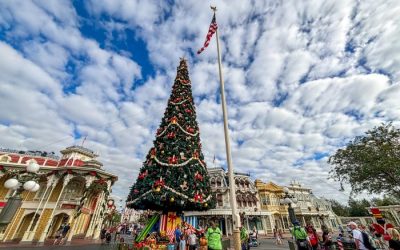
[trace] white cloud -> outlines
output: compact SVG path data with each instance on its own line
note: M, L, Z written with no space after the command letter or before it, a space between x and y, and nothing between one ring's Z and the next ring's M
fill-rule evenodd
M75 133L88 136L87 145L100 153L106 169L121 176L114 189L115 196L125 197L154 138L155 131L162 117L175 75L179 57L187 56L205 157L208 162L216 155L218 164L224 165L225 150L220 101L215 38L200 56L192 56L203 43L212 16L208 2L190 1L178 1L174 4L149 1L102 0L85 2L89 16L79 16L72 1L4 1L0 3L0 24L1 30L0 57L0 103L4 108L0 115L0 132L4 146L18 148L36 148L42 146L54 152L69 145L80 138L73 138ZM305 1L252 1L247 4L238 0L219 2L217 16L219 28L234 166L238 171L248 171L251 167L251 175L285 185L294 177L314 189L315 193L346 200L346 195L337 191L338 185L326 179L330 167L323 156L332 153L346 141L383 121L395 121L400 119L399 84L400 49L397 41L400 34L398 11L400 7L396 1ZM134 31L134 37L144 42L149 55L143 58L141 48L119 47L121 43L132 43L125 34L128 29ZM147 64L152 64L154 74L146 76Z

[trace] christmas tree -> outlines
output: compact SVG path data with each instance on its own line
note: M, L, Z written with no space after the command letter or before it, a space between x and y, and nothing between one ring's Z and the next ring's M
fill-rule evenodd
M207 210L215 206L215 201L212 195L209 182L209 178L201 147L199 128L196 119L196 114L195 107L192 95L191 84L185 59L181 59L168 104L159 128L156 133L156 138L153 146L148 153L135 183L131 188L127 201L127 206L131 208L140 209L147 209L161 211L194 211Z

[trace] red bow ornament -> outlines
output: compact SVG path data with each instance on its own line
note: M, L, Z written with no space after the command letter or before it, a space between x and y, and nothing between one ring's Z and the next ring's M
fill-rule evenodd
M196 195L195 193L194 200L196 202L202 202L203 200L203 198L202 194L197 193Z
M151 158L155 158L156 154L156 149L154 148L152 148L150 153L151 157Z
M138 179L142 180L147 176L148 172L147 170L144 172L139 174Z
M203 176L198 172L196 172L195 175L195 179L201 181L203 181Z
M170 139L171 139L175 138L175 133L173 132L171 132L167 134L167 138Z
M163 187L165 184L164 180L160 177L160 179L156 181L155 180L154 187Z
M178 159L174 154L173 156L168 158L169 165L170 164L176 164Z
M169 214L168 217L168 222L171 222L173 225L176 219L177 219L177 215L173 214Z

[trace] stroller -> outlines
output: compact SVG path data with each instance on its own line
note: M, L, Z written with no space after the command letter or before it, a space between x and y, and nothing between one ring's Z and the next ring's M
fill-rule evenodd
M258 240L257 242L257 237L250 235L248 243L249 248L250 247L258 247L259 245Z

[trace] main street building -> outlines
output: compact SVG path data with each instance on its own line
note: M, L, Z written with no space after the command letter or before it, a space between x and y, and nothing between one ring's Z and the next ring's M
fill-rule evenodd
M99 237L105 211L107 198L117 177L103 170L103 164L96 159L98 155L91 150L80 146L72 146L61 150L61 158L54 154L40 151L21 151L6 149L0 149L0 210L5 207L9 198L14 195L15 190L5 188L4 184L12 175L24 173L28 165L35 161L40 167L38 174L42 177L39 180L40 189L36 192L23 191L21 196L23 201L21 206L16 212L10 223L1 225L0 232L0 242L37 242L41 244L53 238L57 230L63 224L70 223L70 229L66 240L71 241L74 237L95 239Z

